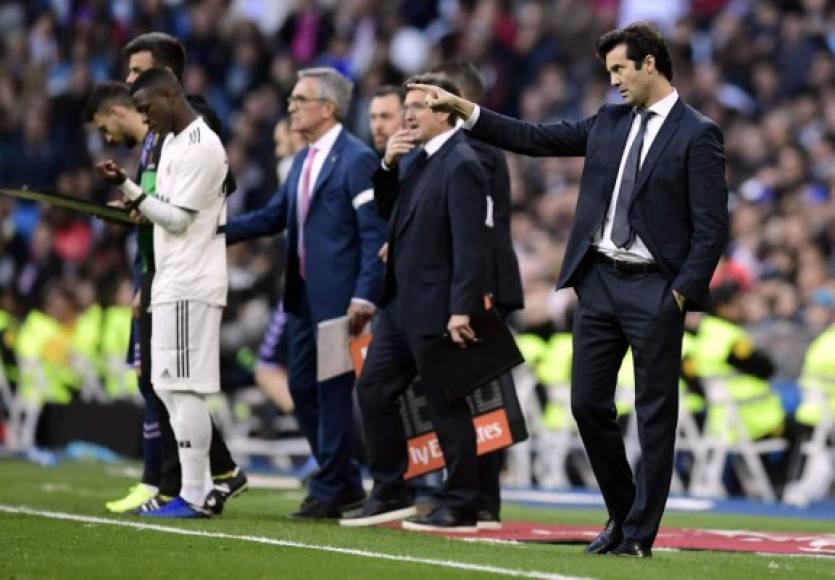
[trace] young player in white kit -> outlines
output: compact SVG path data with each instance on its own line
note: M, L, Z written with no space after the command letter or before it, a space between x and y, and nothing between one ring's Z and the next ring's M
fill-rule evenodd
M226 219L225 195L223 188L228 162L220 139L190 106L175 76L165 69L149 69L136 79L130 90L138 111L145 116L150 130L167 136L161 153L156 182L157 197L146 197L141 188L110 160L100 164L100 170L108 180L118 184L125 197L154 224L154 241L156 272L151 291L152 338L151 343L151 377L155 389L168 410L178 444L182 473L182 485L179 497L157 510L143 513L148 516L182 518L207 517L205 484L209 464L208 453L211 437L210 415L204 397L220 390L219 333L227 292L226 246L223 231Z

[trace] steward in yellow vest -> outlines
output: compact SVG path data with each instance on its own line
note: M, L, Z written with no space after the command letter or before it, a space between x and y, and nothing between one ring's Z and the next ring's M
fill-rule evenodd
M71 345L76 316L74 298L68 290L57 284L50 284L44 291L41 310L31 310L24 320L16 340L15 351L19 365L19 387L21 395L27 400L41 404L48 402L62 404L70 404L75 389L80 386L80 378L71 365Z
M806 353L799 383L803 397L802 401L795 414L795 418L798 423L812 427L816 426L820 421L824 410L812 396L813 392L821 393L828 404L830 416L835 417L835 322L813 340Z
M771 389L768 379L774 372L774 366L769 356L764 352L755 348L751 339L745 330L738 322L742 320L742 291L736 282L725 282L712 290L713 314L701 317L691 350L683 366L684 370L702 381L718 380L722 382L737 407L740 421L750 439L755 440L782 435L785 424L785 413L779 395ZM733 430L726 427L727 405L710 403L708 407L706 429L707 433L725 438L728 443L736 442L736 436Z

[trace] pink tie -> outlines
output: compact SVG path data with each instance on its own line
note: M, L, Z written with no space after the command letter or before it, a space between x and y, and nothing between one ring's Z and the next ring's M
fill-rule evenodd
M301 277L305 279L305 262L304 239L304 226L309 209L311 193L311 176L314 160L317 150L311 146L308 150L304 165L300 192L300 196L298 214L298 251Z

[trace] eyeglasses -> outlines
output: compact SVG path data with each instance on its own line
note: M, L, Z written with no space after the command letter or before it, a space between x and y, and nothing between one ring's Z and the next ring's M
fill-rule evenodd
M424 111L429 107L423 102L418 102L414 103L406 104L403 106L404 114L410 112L415 113L419 113Z
M288 106L294 104L303 105L310 102L317 101L324 101L325 99L318 97L310 97L302 95L292 95L287 98L287 102Z

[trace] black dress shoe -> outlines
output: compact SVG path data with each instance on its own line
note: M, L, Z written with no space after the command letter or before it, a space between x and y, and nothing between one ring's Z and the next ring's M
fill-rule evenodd
M584 553L590 555L605 554L610 552L622 543L623 537L622 525L611 518L607 522L605 528L593 541L586 546Z
M367 495L364 489L360 488L356 488L352 489L345 489L340 495L340 506L343 512L345 512L357 509L363 506L367 499Z
M609 552L608 555L642 558L652 558L652 553L650 548L645 548L638 542L634 540L624 539L623 542Z
M342 515L341 507L337 504L323 501L308 495L303 501L298 511L292 513L292 517L312 519L339 519Z
M361 510L357 513L349 515L340 519L340 525L346 527L362 527L378 525L387 522L400 520L417 514L417 510L412 497L405 497L388 500L380 500L372 497L364 503Z
M403 521L402 525L403 529L418 531L435 531L469 533L478 531L475 510L471 509L446 506L440 506L429 513L421 516L415 516Z
M479 509L476 514L477 522L477 526L478 530L498 530L502 529L502 524L498 513L488 509Z

